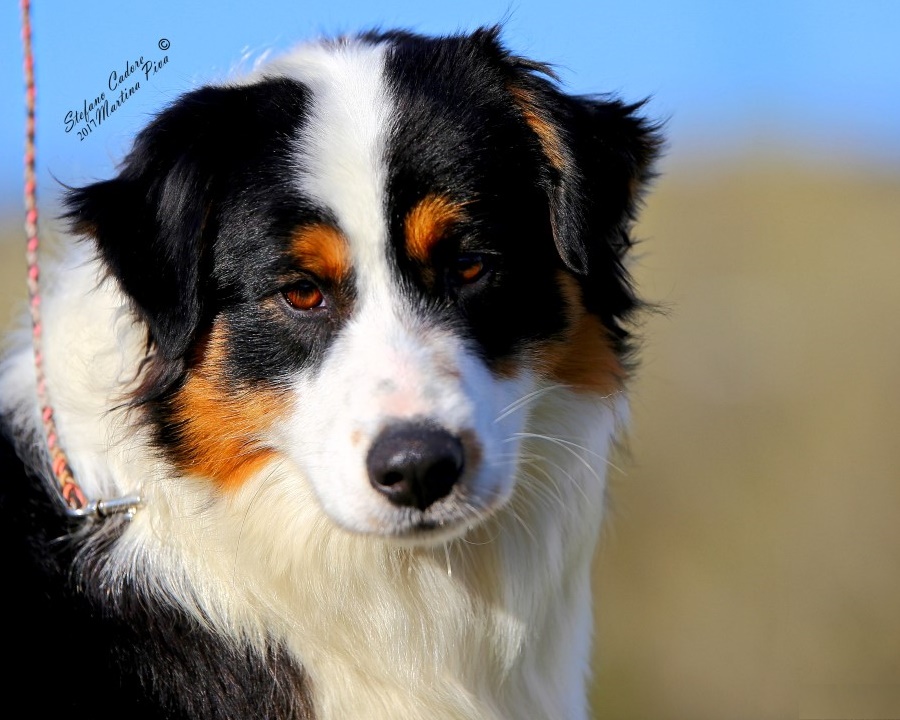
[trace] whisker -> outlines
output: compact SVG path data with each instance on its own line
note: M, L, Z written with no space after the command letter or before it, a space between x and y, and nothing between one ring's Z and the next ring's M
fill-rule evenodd
M561 384L555 384L538 388L524 395L506 406L495 419L494 423L499 422L520 409L529 403L535 401L548 392L555 390L568 388L569 386Z
M533 433L516 433L514 437L524 438L545 440L554 444L567 451L577 459L600 482L601 479L595 468L583 457L576 450L586 450L586 449L574 443L569 442L550 436Z
M517 439L521 438L546 440L568 451L572 454L582 463L588 468L595 472L588 462L577 452L579 450L598 459L611 468L624 475L628 474L624 470L602 455L576 442L556 437L536 433L522 432L518 432L505 439L504 442L512 442Z
M482 510L474 505L470 502L460 502L460 508L470 514L473 520L478 521L481 519L481 514ZM488 538L483 542L476 542L465 536L459 539L466 544L472 546L484 546L495 542L499 534L499 528L498 531ZM485 526L481 525L482 529Z
M523 473L523 478L533 481L526 484L527 489L532 492L535 496L539 495L548 500L552 500L560 506L567 510L568 505L564 500L561 488L556 479L544 468L537 464L530 463L528 467L528 473ZM544 477L544 481L534 476L531 472L540 472Z
M580 483L575 480L574 476L560 465L546 458L542 458L542 462L549 464L553 467L563 476L570 481L570 485L575 487L584 499L586 503L590 504L590 500L585 490ZM602 483L603 479L599 475L594 468L590 468L592 474L594 478L598 483ZM557 479L553 478L545 469L540 468L543 472L547 473L547 477L551 478L551 482L559 488L561 488ZM559 501L562 502L561 496Z
M548 488L542 487L540 480L534 477L529 477L528 492L517 495L516 502L516 507L528 514L543 516L549 510L551 514L560 509L565 510L565 504Z
M533 543L537 544L537 540L531 529L530 524L526 519L522 517L515 507L511 506L509 508L509 513L513 518L523 529Z
M445 542L443 545L446 563L446 567L447 573L448 578L452 578L452 569L450 556L449 543Z

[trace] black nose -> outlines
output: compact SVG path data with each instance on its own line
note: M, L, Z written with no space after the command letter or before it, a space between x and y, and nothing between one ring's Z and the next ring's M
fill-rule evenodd
M367 469L371 485L396 505L414 507L424 510L439 499L448 495L461 475L464 467L464 452L461 440L444 429L420 423L403 423L389 426L378 435L370 448L367 458Z

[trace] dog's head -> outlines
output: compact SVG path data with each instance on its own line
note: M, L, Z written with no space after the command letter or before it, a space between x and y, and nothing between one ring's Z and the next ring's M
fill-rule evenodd
M350 530L390 536L450 536L503 504L513 492L518 438L527 414L527 394L552 384L602 396L616 392L624 381L628 315L637 306L623 262L630 245L629 226L658 146L654 130L629 106L612 99L573 97L560 91L546 67L508 53L491 28L462 36L427 38L406 33L380 33L306 46L233 85L204 87L181 97L141 131L117 178L70 192L67 205L76 230L95 240L100 255L148 328L150 353L135 397L170 460L186 475L202 477L227 494L274 461L295 464L333 520Z

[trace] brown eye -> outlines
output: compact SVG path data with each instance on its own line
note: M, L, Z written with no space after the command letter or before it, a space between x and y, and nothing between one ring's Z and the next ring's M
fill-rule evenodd
M301 282L282 292L283 296L287 302L293 309L300 310L312 310L325 307L325 299L323 294L320 289L310 282Z
M464 253L457 256L454 269L457 279L462 283L467 284L475 282L485 274L488 270L488 264L485 256L477 253Z

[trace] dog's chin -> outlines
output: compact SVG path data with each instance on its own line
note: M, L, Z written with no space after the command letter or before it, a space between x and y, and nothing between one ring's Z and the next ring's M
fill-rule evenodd
M478 525L479 521L471 521L464 523L437 525L425 525L401 528L389 533L379 533L386 541L399 547L420 548L426 548L444 545L449 542L462 538L474 527Z
M436 503L424 511L412 508L393 508L383 509L364 523L347 521L333 518L336 523L355 534L381 538L389 543L404 547L429 547L442 545L461 538L491 518L507 502L504 498L494 500L486 504L467 503L463 505L457 500Z
M395 528L388 528L386 532L379 533L386 539L400 546L413 547L428 547L440 545L462 538L470 531L486 520L493 513L469 514L465 519L433 521L424 520L417 523L399 523Z

